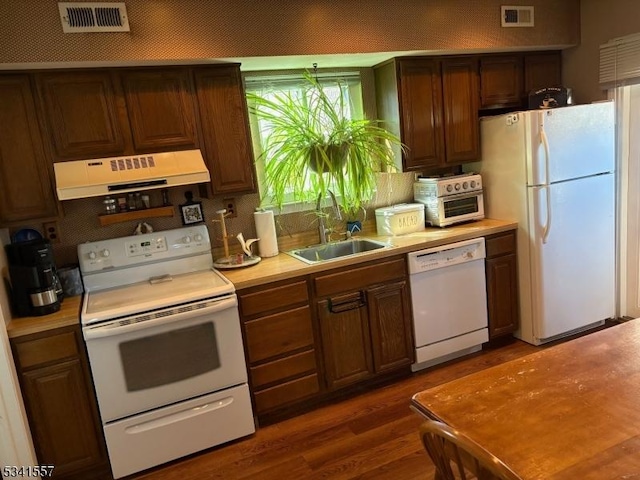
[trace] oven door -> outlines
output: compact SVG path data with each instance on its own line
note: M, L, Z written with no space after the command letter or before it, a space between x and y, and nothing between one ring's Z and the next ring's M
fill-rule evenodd
M93 378L102 419L104 423L246 382L247 378L236 294L222 298L209 299L123 318L83 328Z
M438 213L437 226L446 226L466 221L480 219L484 218L483 193L481 191L465 193L441 197L438 200Z

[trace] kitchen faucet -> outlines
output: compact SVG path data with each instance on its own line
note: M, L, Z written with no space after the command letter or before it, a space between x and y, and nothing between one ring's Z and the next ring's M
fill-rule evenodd
M332 231L326 227L325 222L325 215L321 209L322 196L319 194L317 201L316 208L316 212L318 219L318 227L320 243L323 244L327 243L327 235ZM328 190L331 200L335 219L341 222L342 218L341 213L336 198L334 194L331 190Z

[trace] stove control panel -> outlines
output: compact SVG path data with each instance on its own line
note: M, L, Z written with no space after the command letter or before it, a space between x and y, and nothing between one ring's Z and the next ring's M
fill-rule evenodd
M164 236L158 236L151 239L146 239L142 241L134 241L126 243L126 251L128 256L131 257L141 255L147 255L159 252L163 252L167 250L167 244Z
M176 229L90 242L78 245L78 255L81 272L85 274L113 269L133 267L159 261L166 261L201 254L211 255L211 245L207 227L202 225Z

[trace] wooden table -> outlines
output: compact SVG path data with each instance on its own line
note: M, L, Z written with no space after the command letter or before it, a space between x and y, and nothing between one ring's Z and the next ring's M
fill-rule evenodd
M597 332L482 371L416 394L412 401L413 406L427 417L438 419L460 431L501 459L524 479L569 480L640 479L640 318Z

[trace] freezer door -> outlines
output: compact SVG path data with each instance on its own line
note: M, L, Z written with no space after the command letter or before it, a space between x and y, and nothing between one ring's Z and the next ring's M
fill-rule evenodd
M522 327L524 335L530 328L536 344L551 338L598 322L615 315L615 259L614 182L613 174L606 174L555 184L548 187L532 187L528 189L530 201L533 207L529 225L531 270L529 275L532 306L531 318L524 314ZM550 198L550 209L547 209L546 199ZM550 191L547 197L546 188Z
M598 173L615 171L615 159L614 105L612 101L600 103L526 112L530 120L532 153L527 157L532 163L528 169L528 185L540 185L593 175Z

